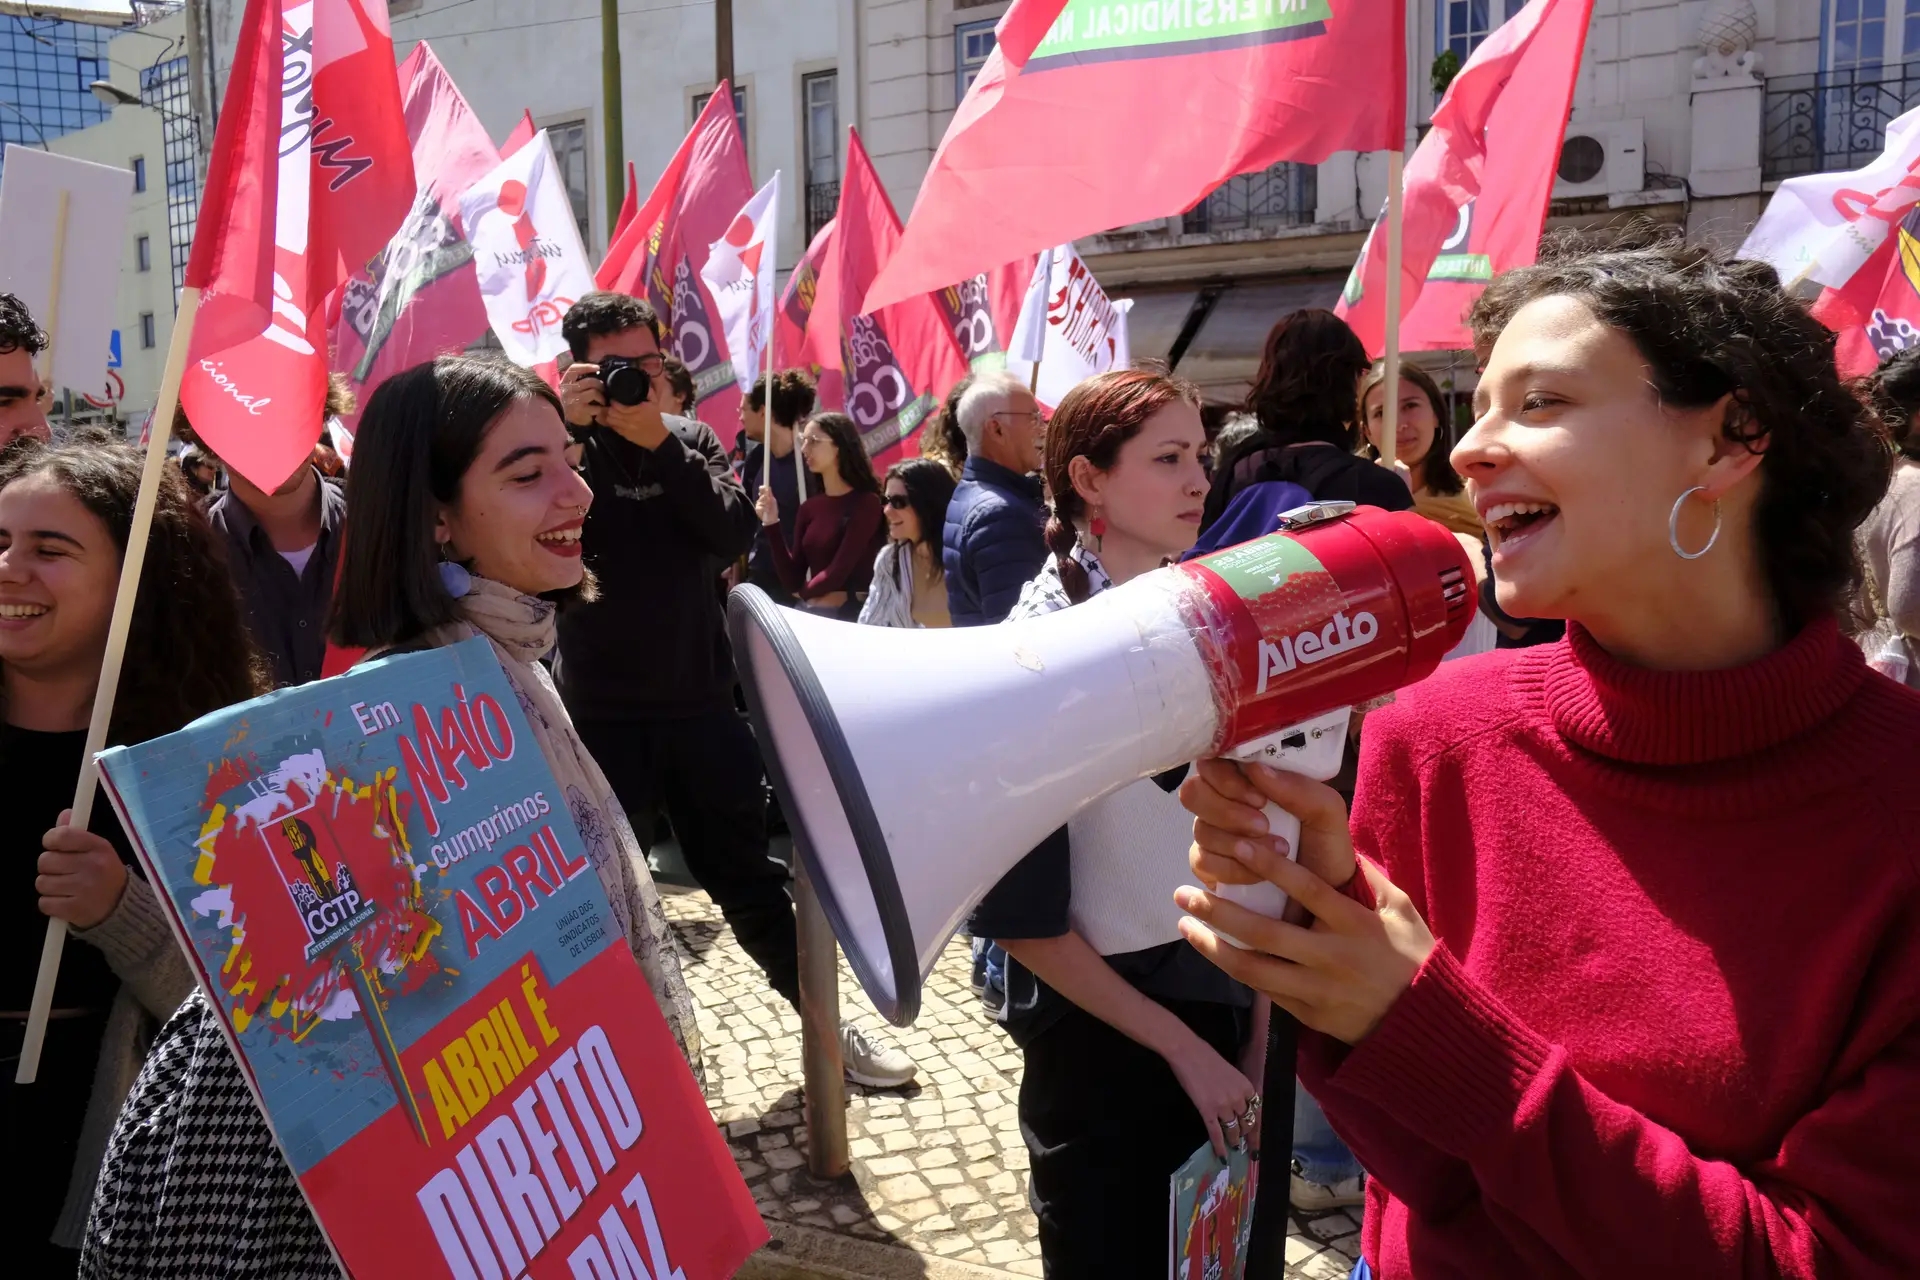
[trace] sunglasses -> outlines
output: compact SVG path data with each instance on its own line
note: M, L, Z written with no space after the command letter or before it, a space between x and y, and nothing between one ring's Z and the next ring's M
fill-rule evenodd
M911 500L907 495L887 495L884 500L887 507L896 510L906 510L910 508Z

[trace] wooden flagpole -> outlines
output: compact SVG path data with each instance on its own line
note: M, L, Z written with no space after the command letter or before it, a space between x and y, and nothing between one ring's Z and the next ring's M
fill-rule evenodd
M98 779L97 753L105 746L157 498L200 295L198 288L183 288L149 435L145 462L120 574L107 642L68 825L79 830L87 829L95 799ZM66 921L49 918L15 1080L18 1085L35 1082L67 930Z
M1392 471L1396 463L1402 281L1402 197L1404 150L1388 151L1387 259L1386 268L1383 399L1384 415L1383 439L1379 446L1382 464Z
M49 387L53 386L56 348L59 332L61 290L71 192L64 188L58 191L55 232L52 250L51 281L47 311L44 318L47 337L47 347L43 353Z

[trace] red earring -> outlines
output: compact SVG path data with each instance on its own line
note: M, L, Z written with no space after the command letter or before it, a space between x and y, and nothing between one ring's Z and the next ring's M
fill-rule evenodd
M1095 516L1090 523L1090 533L1096 539L1102 539L1106 531L1106 523L1103 517Z

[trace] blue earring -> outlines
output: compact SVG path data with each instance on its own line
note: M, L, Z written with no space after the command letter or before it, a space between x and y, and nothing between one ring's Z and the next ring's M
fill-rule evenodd
M437 567L443 586L451 597L458 599L465 596L471 590L471 576L468 570L456 561L446 558L448 550L447 544L442 543L441 548L442 558Z

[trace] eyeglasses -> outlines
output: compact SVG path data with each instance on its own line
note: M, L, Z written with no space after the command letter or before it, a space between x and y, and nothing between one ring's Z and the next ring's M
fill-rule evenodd
M1042 412L1036 409L1031 411L1003 410L992 416L1021 417L1042 420L1044 416Z
M665 357L660 354L651 354L633 358L632 362L650 376L663 373L665 365Z
M905 495L887 495L884 500L887 507L896 510L908 510L911 504L910 498Z

